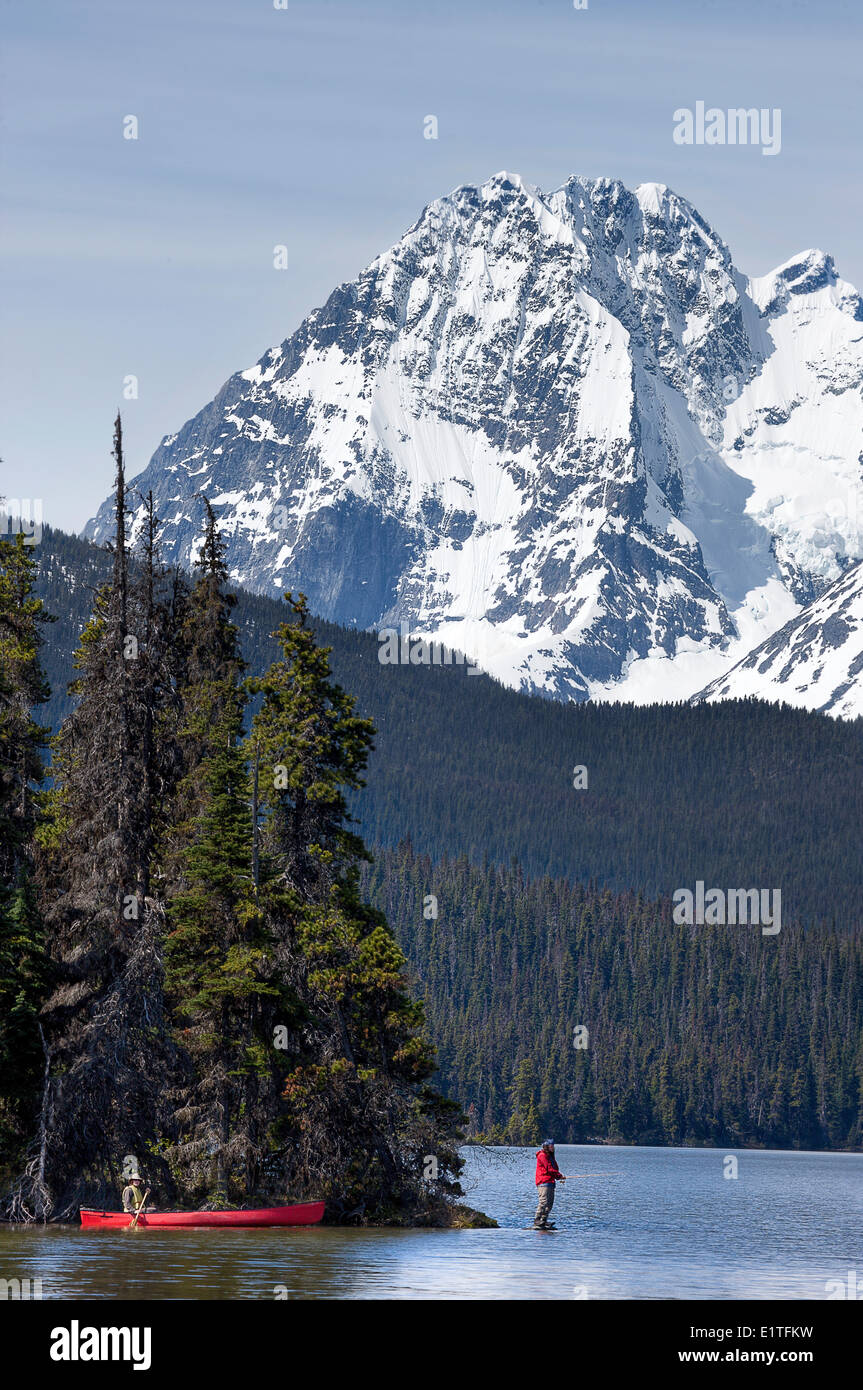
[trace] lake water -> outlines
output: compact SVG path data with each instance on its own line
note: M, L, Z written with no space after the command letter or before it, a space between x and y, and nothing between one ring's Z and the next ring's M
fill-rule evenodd
M634 1298L734 1299L826 1299L828 1281L846 1282L853 1269L863 1294L863 1155L737 1151L738 1178L723 1177L727 1151L560 1146L556 1158L563 1173L599 1174L558 1185L554 1214L558 1230L542 1234L529 1229L535 1203L533 1149L467 1150L466 1200L498 1220L501 1230L417 1231L319 1228L239 1231L84 1231L76 1227L0 1228L0 1278L41 1278L43 1299L274 1299L277 1286L285 1286L288 1298L597 1299Z

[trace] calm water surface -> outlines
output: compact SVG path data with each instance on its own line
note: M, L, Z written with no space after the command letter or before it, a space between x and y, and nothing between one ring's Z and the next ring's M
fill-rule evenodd
M473 1231L406 1231L321 1228L237 1231L83 1231L78 1228L0 1228L0 1278L41 1278L43 1298L124 1299L274 1299L277 1286L285 1286L289 1298L586 1298L825 1299L827 1280L845 1280L854 1269L863 1288L863 1155L739 1151L737 1180L723 1178L724 1150L560 1147L556 1153L562 1172L601 1175L576 1179L557 1189L553 1234L528 1230L535 1202L533 1149L466 1150L465 1194L469 1203L497 1219L502 1229Z

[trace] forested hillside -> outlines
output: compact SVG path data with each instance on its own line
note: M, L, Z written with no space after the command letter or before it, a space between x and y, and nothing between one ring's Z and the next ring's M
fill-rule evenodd
M381 665L376 637L314 620L317 638L333 648L333 673L377 728L365 789L350 798L365 839L379 848L362 886L394 927L425 1001L443 1091L469 1109L473 1134L522 1143L552 1131L559 1139L844 1148L860 1145L863 1134L863 898L859 855L863 805L863 725L753 702L651 708L560 704L524 697L457 667ZM96 587L111 575L112 556L75 538L48 531L39 550L39 592L60 621L45 628L51 723L71 708L64 687ZM672 923L670 894L699 880L722 888L758 886L782 891L782 931L771 938L750 927L679 927ZM265 671L279 655L273 634L287 605L241 592L233 614L250 675Z
M332 670L378 730L365 790L351 799L367 843L393 847L408 833L418 852L506 864L515 857L530 876L548 874L658 896L701 879L710 885L780 888L784 915L795 920L835 922L839 930L863 921L863 876L860 872L860 828L863 822L863 722L837 722L823 716L754 702L732 702L706 706L632 706L566 705L520 695L459 667L380 665L376 636L314 621L320 640L333 648ZM45 662L53 693L45 718L53 723L69 708L65 692L74 644L90 610L93 586L110 572L110 555L87 542L47 529L39 553L41 572L39 593L60 621L48 629ZM277 654L272 634L286 605L241 591L235 617L250 670L262 670ZM585 767L587 788L574 788L573 768Z
M528 882L518 867L482 869L461 858L436 864L407 845L380 854L364 885L393 925L419 980L446 1090L469 1109L475 1133L517 1144L532 1144L541 1133L572 1143L604 1138L629 1143L852 1148L863 1143L863 934L785 922L777 937L764 937L753 927L673 926L670 904L548 879Z

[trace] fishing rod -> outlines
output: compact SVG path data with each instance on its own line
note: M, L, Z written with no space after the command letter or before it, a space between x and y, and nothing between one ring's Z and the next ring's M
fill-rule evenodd
M617 1173L603 1173L585 1174L574 1174L566 1175L566 1181L570 1178L591 1178L598 1177L607 1178L619 1176Z

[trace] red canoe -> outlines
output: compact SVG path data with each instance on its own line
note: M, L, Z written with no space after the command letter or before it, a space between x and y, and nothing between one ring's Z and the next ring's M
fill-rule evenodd
M323 1219L325 1205L322 1201L267 1209L185 1212L171 1211L142 1213L137 1222L137 1228L154 1227L273 1227L317 1224ZM134 1218L129 1213L100 1211L80 1208L81 1227L128 1228Z

